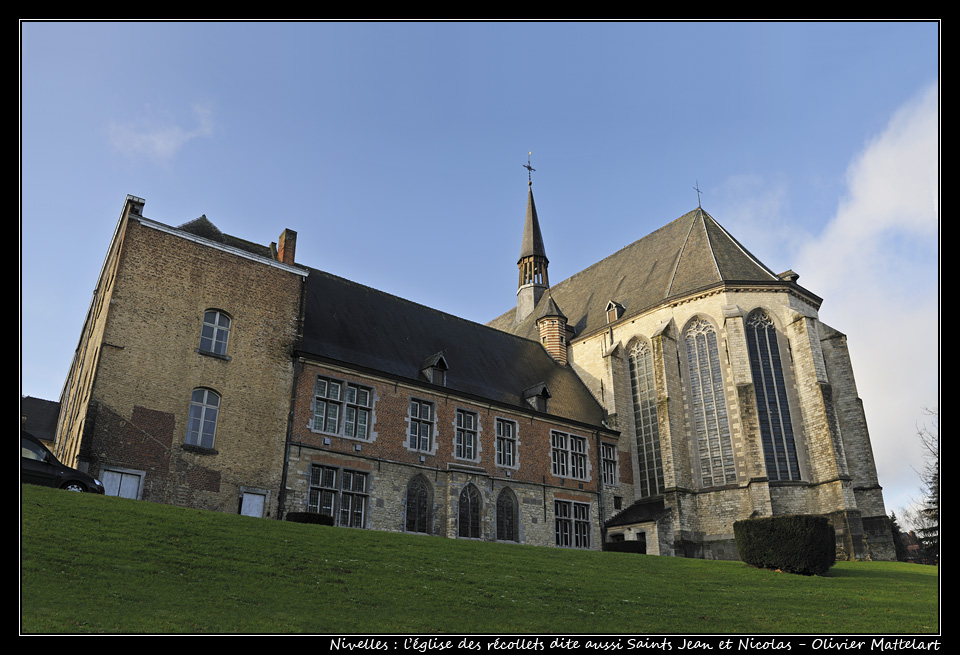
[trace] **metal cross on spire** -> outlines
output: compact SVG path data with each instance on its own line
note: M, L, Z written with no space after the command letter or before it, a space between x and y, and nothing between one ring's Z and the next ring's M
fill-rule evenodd
M693 187L696 191L698 196L698 209L702 209L700 198L701 196L701 190L700 190L698 185L698 181L695 181L695 186Z
M532 153L532 151L528 151L528 161L526 165L522 166L528 170L528 185L532 187L532 177L531 173L535 171L530 164L530 156Z

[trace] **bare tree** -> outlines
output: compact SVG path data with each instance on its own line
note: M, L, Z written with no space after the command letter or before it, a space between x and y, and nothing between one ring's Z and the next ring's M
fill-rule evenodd
M926 560L932 563L939 563L940 544L939 537L940 488L939 483L939 417L938 410L924 409L925 413L930 417L929 421L918 429L918 436L921 444L924 460L923 470L919 472L923 486L924 499L915 516L918 537L926 556Z

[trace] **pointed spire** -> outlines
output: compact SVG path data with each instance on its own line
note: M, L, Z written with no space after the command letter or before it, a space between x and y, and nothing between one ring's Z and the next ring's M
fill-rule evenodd
M522 321L533 312L543 294L549 287L547 272L548 264L532 192L532 180L528 178L528 200L521 246L521 252L518 261L519 277L516 322ZM529 158L526 167L529 173L534 170L529 164Z
M532 183L529 183L528 196L528 200L521 248L520 259L532 256L542 257L545 261L547 260L533 195L532 190Z

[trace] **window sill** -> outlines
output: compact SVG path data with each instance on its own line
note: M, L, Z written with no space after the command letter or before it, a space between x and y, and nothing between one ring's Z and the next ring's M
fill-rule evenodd
M476 464L472 464L456 462L448 462L447 467L448 470L457 470L475 473L481 473L486 472L484 468Z
M231 357L208 351L197 348L195 351L198 354L208 357L225 361L231 361Z
M181 449L190 452L202 455L215 455L219 454L216 449L193 445L184 443L185 444L181 444Z

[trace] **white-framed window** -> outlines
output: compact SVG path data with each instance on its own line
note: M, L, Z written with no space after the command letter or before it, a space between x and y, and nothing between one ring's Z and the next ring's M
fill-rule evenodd
M553 475L559 477L567 477L568 473L568 457L567 434L555 431L551 433L551 462Z
M371 388L334 379L318 376L315 387L313 422L312 426L314 430L347 437L366 440L369 436L373 392Z
M210 309L204 313L199 349L201 352L210 353L222 356L226 355L227 346L231 324L231 318L220 310Z
M601 442L601 463L603 484L612 486L618 484L618 478L617 471L618 467L617 454L617 446L613 444Z
M410 403L409 426L409 447L414 450L426 452L432 452L436 416L433 403L413 398Z
M334 519L335 525L346 527L364 527L368 500L368 473L319 465L314 465L311 470L311 479L308 503L308 511L330 516Z
M213 449L221 399L217 393L209 389L197 388L192 391L185 443L190 445Z
M554 500L555 514L555 544L560 547L583 548L590 548L589 504L574 501Z
M500 418L496 418L496 465L502 467L513 468L518 467L517 425L516 422Z
M586 481L588 468L587 441L584 437L552 430L551 437L551 449L552 471L555 476L562 477L569 477Z
M476 460L478 456L478 417L476 413L465 410L457 409L456 414L455 458L470 460Z

